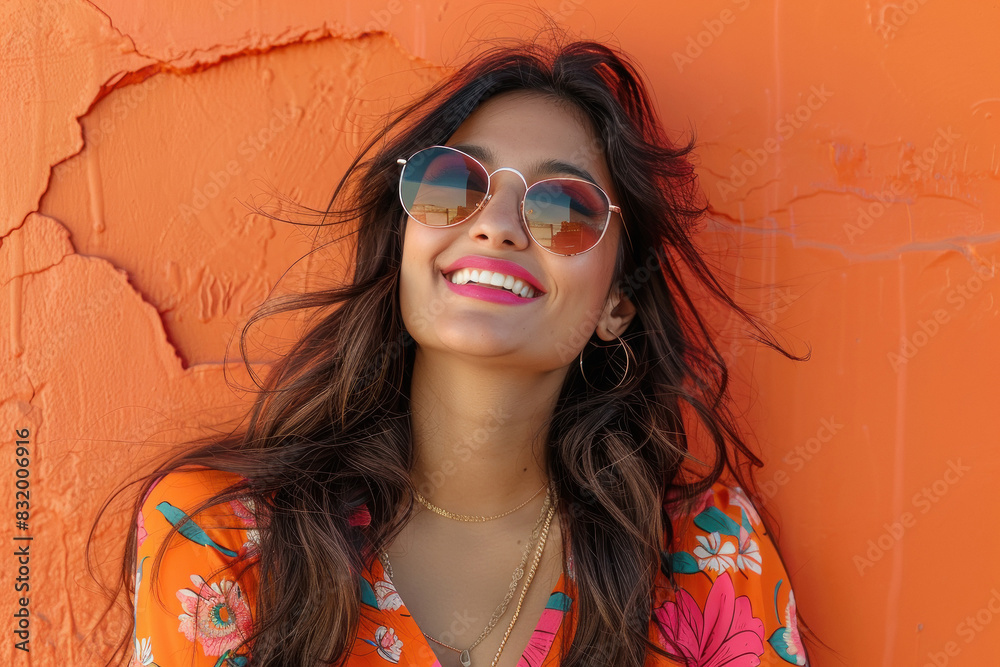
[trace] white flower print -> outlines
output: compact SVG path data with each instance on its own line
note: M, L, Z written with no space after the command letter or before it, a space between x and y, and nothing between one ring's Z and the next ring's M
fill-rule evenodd
M740 537L739 552L736 559L736 566L741 570L750 570L758 574L762 574L762 562L758 544L750 537L751 533L740 527Z
M230 503L235 515L240 518L246 528L245 533L246 539L243 545L244 550L249 554L255 553L259 549L260 541L260 532L257 525L255 517L255 505L253 500L247 497L243 497Z
M731 542L727 541L723 543L719 532L711 532L708 537L696 536L700 545L693 550L693 554L697 558L699 569L704 570L708 569L718 572L736 568L731 554L736 553L736 546Z
M134 652L130 663L130 667L135 666L147 666L153 663L154 658L152 653L151 642L151 638L144 638L140 641L138 638L134 638Z
M398 610L402 604L400 597L392 583L384 579L376 582L373 587L376 597L377 605L380 610Z
M375 641L379 655L388 660L394 663L398 663L400 658L403 642L396 635L394 630L385 626L380 626L375 633Z

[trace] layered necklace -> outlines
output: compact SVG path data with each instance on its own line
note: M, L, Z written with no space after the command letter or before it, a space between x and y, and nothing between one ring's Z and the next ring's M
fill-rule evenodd
M421 494L416 493L417 500L428 509L449 519L466 522L481 522L493 520L506 516L525 506L544 489L548 488L542 507L531 534L523 549L521 560L512 575L512 579L506 595L494 611L488 624L472 644L463 649L448 645L432 637L426 633L422 633L426 638L444 647L459 653L459 658L463 667L471 667L471 659L470 652L489 635L505 612L516 591L518 584L525 574L524 567L534 544L535 553L513 615L490 666L495 667L517 619L525 596L535 574L542 555L550 526L558 504L558 493L546 484L537 491L527 500L516 507L500 514L487 517L456 514L431 504ZM380 558L384 569L391 580L394 576L387 552L381 551Z

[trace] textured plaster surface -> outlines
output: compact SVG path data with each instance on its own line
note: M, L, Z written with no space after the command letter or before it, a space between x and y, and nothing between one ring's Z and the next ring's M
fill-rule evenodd
M676 133L697 130L699 174L712 208L700 241L745 306L761 314L796 352L812 349L812 360L800 364L751 345L736 322L717 317L723 355L734 364L737 401L768 465L757 475L780 526L780 542L804 617L837 654L819 652L815 665L919 665L950 649L952 664L988 664L1000 651L1000 620L982 615L998 585L985 569L953 567L1000 552L998 533L983 526L999 511L992 484L1000 472L995 383L1000 367L997 266L1000 255L999 44L993 36L1000 9L991 3L717 1L709 4L548 0L538 3L575 31L614 39L641 63L666 126ZM251 214L244 204L272 189L320 209L379 113L435 81L476 40L521 33L534 16L524 3L198 1L156 3L12 0L0 7L4 178L0 182L0 414L4 447L13 448L14 428L31 431L31 654L0 647L0 664L97 664L117 633L119 617L97 624L102 601L81 554L95 512L110 491L161 452L240 412L248 398L225 380L251 385L234 360L240 326L290 266L312 246L311 232ZM0 457L0 537L14 537L13 456ZM113 518L98 535L98 570L110 572L125 525ZM333 254L299 263L306 274L336 281L347 267ZM0 566L0 616L15 608L12 568ZM251 359L260 366L270 357L261 349Z

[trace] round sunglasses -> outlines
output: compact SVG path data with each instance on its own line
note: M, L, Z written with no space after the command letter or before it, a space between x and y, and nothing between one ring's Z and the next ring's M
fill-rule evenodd
M543 179L530 185L519 171L505 166L490 173L477 159L455 148L437 145L419 150L408 158L398 158L397 163L402 166L399 184L399 198L406 213L419 223L431 227L445 227L461 224L485 205L492 196L490 192L492 176L501 171L515 172L525 184L526 190L520 206L521 218L533 240L544 249L554 254L569 256L583 253L595 247L606 234L612 211L621 215L621 208L612 204L606 192L594 183L580 178L566 177Z

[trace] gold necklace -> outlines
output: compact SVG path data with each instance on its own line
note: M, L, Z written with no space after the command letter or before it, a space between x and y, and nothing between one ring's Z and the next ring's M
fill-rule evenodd
M470 651L476 646L492 631L499 619L504 614L518 583L524 574L524 566L533 544L539 539L539 547L531 567L526 584L518 603L517 609L504 637L504 644L509 635L519 613L527 588L534 576L555 509L555 500L550 506L549 502L552 494L551 487L547 494L540 514L537 520L531 535L523 550L521 561L512 576L512 580L508 592L503 601L495 610L487 626L477 639L467 648L463 650L444 643L427 634L422 632L426 638L460 654L460 660L464 667L471 667ZM385 570L391 580L394 576L387 552L382 551L379 556ZM538 532L544 515L545 523L541 530L541 537ZM498 650L497 657L501 654Z
M522 604L529 586L532 582L544 548L549 528L558 503L558 496L551 507L550 507L532 566L527 578L512 619L506 631L499 647L490 667L496 667L503 649L508 639L520 612Z
M479 516L455 514L436 506L432 504L418 492L415 492L417 500L424 506L438 514L454 520L469 522L484 522L500 518L506 516L523 507L538 495L542 490L546 488L547 484L541 487L528 499L516 507L503 513L488 517L483 517Z
M517 619L526 593L532 581L541 557L545 544L550 524L556 508L556 502L549 509L533 562L516 608L515 612L492 662L490 667L495 667ZM467 650L462 652L460 659L464 667L471 667L471 659ZM428 638L452 650L458 651L459 649L450 646L428 636Z

